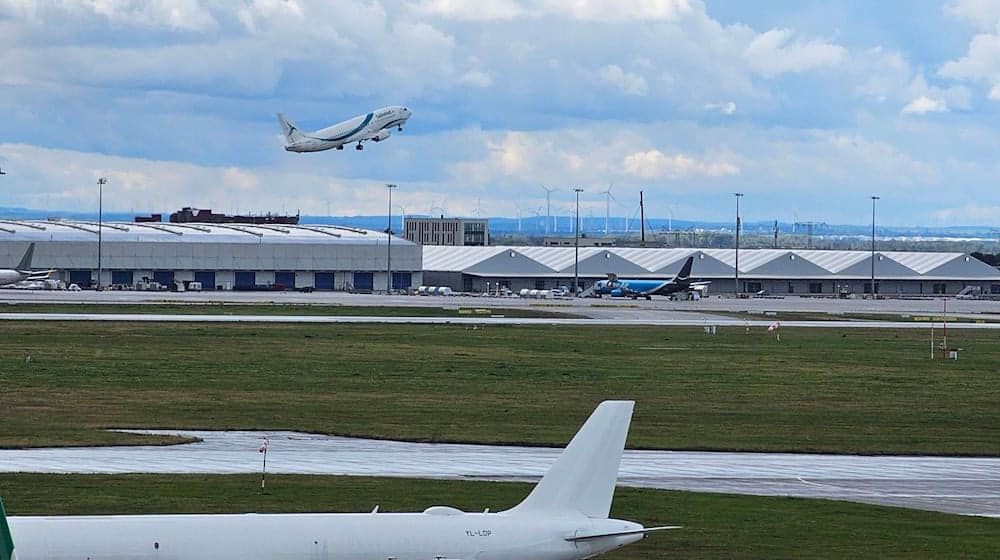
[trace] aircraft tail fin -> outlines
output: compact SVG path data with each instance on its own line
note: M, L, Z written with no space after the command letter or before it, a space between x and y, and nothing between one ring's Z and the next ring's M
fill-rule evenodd
M18 264L15 270L22 271L27 271L31 270L31 265L35 244L31 243Z
M303 137L293 122L287 119L282 113L278 113L277 116L279 121L287 144L295 143L301 140Z
M512 513L534 511L558 512L575 510L591 518L608 518L622 456L634 406L634 401L605 401L599 405L573 438L554 464L525 500L510 510Z
M676 281L687 281L690 277L693 264L694 256L689 256L685 262L681 269L678 273L676 277Z
M14 551L14 546L7 519L6 513L2 499L0 499L0 560L17 560Z

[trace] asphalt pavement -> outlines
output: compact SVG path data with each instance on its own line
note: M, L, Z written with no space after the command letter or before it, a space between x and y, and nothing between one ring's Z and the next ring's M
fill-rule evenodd
M542 476L561 450L549 448L483 445L433 444L347 438L291 432L229 432L154 430L141 433L175 434L202 439L197 443L169 446L28 449L0 450L0 472L83 473L211 473L228 474L261 472L261 457L257 450L265 435L270 441L267 463L268 472L278 473L533 481ZM710 492L834 499L1000 518L1000 458L702 452L625 451L618 482L626 486Z

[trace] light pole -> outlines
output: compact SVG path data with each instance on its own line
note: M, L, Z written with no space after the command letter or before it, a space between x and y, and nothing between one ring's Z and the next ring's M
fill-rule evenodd
M386 184L388 195L388 212L387 217L388 221L387 232L387 293L391 292L392 287L391 266L391 247L392 229L391 231L392 190L397 188L397 184Z
M99 187L99 207L98 240L98 267L96 287L97 291L101 291L102 263L102 242L103 220L103 186L107 183L107 179L104 177L100 177L97 182Z
M734 268L735 272L735 294L738 298L740 292L739 277L739 246L741 223L740 212L739 208L740 200L744 195L743 193L738 192L733 193L736 199L736 220L735 243L735 264Z
M875 280L875 269L876 227L876 201L880 199L880 196L871 195L872 203L872 229L871 252L871 290L872 299L876 299L877 292Z
M574 283L573 290L574 296L578 296L579 290L578 262L579 242L579 231L580 227L579 214L579 196L583 189L581 188L575 188L576 198L575 221L575 232L574 255Z

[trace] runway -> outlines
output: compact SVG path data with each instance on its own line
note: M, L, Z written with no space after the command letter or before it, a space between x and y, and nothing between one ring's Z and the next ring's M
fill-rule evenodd
M522 318L495 316L443 317L271 315L166 314L65 313L0 313L0 321L92 321L115 322L173 322L196 323L346 323L403 324L508 325L541 325L616 326L711 327L742 327L765 328L772 324L774 320L748 320L719 317L708 319L665 318L661 319L620 319L610 318L600 319L578 318ZM781 321L782 328L847 328L928 329L929 323L893 321L797 321ZM948 329L981 329L1000 330L1000 323L963 323L949 322Z
M160 447L155 446L0 450L0 472L83 473L256 473L262 468L258 447L264 435L270 438L268 473L389 476L431 478L537 481L559 454L559 449L546 448L414 443L347 438L289 432L226 432L155 430L141 433L175 434L202 439L198 443ZM1000 517L1000 458L982 458L650 451L626 451L620 470L620 483L627 486L694 491L836 499L962 514Z

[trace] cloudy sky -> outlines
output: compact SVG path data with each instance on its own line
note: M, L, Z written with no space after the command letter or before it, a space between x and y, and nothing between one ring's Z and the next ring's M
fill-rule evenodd
M398 183L395 212L529 216L545 210L544 186L552 187L554 209L571 208L573 187L582 187L582 212L603 215L606 188L613 184L613 214L633 214L641 188L654 216L727 221L733 213L733 191L743 191L744 219L865 224L870 218L871 194L880 194L879 221L893 225L1000 225L1000 0L756 0L752 2L695 0L0 0L0 169L0 206L77 210L96 207L96 178L108 176L105 203L113 211L167 210L187 205L230 211L281 211L344 215L385 213L385 182ZM415 112L405 132L365 149L296 154L283 152L275 112L282 111L309 130L388 104L405 104Z

